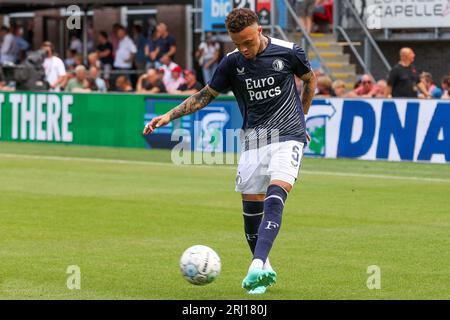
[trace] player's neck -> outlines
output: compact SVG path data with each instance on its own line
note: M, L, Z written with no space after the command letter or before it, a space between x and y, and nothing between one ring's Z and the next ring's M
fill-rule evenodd
M258 51L258 54L264 51L268 45L269 41L269 39L265 36L261 34L260 39L261 39L261 43Z

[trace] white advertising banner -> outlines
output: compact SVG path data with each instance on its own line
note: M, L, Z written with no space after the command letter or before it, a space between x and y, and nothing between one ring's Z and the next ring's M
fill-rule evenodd
M305 155L333 158L339 157L372 160L407 161L418 161L440 163L450 163L450 101L441 100L395 99L337 99L315 99L306 120L307 129L312 139L305 151Z
M371 29L390 28L431 28L440 27L438 28L450 27L450 0L366 0L365 12L367 27Z

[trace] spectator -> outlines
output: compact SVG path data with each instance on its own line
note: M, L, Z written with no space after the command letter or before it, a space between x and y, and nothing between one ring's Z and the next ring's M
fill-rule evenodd
M182 76L182 71L183 71L181 67L177 65L171 71L171 75L170 79L166 82L164 84L168 93L175 93L175 92L181 85L185 83L185 79Z
M100 31L98 37L97 55L98 55L101 65L101 69L103 72L103 76L107 83L110 78L110 73L114 62L113 55L113 47L111 43L108 39L108 35L107 35L106 31Z
M136 43L137 50L135 58L135 62L136 68L140 71L145 71L146 69L146 62L145 49L147 42L146 38L145 37L142 32L142 27L139 25L134 25L133 28L133 38L135 45Z
M177 90L172 93L176 94L180 94L191 95L195 93L200 91L203 87L201 83L197 81L196 72L193 70L188 70L188 69L183 72L185 80L185 83L181 84L177 89Z
M65 66L67 69L68 70L72 70L74 69L76 65L75 66L76 61L75 63L76 50L72 49L68 49L66 55L66 59L64 60Z
M202 68L203 76L204 83L208 83L212 77L212 76L216 69L218 64L220 53L220 46L218 42L214 41L211 33L207 33L206 37L206 41L201 43L196 53L196 56L198 60L199 64Z
M101 78L99 76L99 70L97 67L93 66L91 66L89 70L89 79L91 79L95 85L96 89L96 91L103 92L107 92L107 87L105 81Z
M334 92L336 97L345 97L346 95L346 83L342 80L337 80L332 83L332 88Z
M331 26L333 22L333 0L317 0L314 8L313 19L314 24L317 26L317 31L325 33L329 31L330 24Z
M164 84L165 83L169 82L171 77L171 73L172 69L173 69L179 65L172 61L172 59L168 56L166 55L161 58L161 60L162 64L159 69L164 71L163 80Z
M115 83L115 87L116 91L121 92L134 92L131 82L128 77L124 75L121 75L117 77Z
M5 81L3 73L2 68L0 68L0 91L14 91L15 89L16 88L7 85Z
M71 39L69 47L70 49L75 50L78 54L82 54L83 52L83 45L80 39L74 34L71 37Z
M23 27L21 26L16 26L14 29L14 35L15 47L17 51L17 54L18 58L16 62L21 63L19 62L24 60L26 51L28 50L30 46L28 42L23 38Z
M316 95L318 97L330 97L335 96L335 95L332 88L332 81L330 77L328 76L320 76L317 81L317 87L318 91Z
M400 50L400 60L398 64L393 67L389 74L388 80L387 82L388 84L386 92L386 97L409 97L413 98L417 97L416 85L418 81L417 76L417 72L415 67L413 63L415 56L414 51L410 48L405 47Z
M114 23L112 28L111 37L110 35L111 43L113 48L112 53L112 54L114 57L118 48L119 43L119 39L117 35L118 31L121 26L119 23Z
M315 5L316 0L296 0L296 4L297 12L299 13L300 21L303 27L308 34L312 32L313 22L313 16Z
M375 96L377 98L386 98L386 94L385 96L387 85L387 81L382 79L378 81L377 82L377 86L379 87L379 91L378 92Z
M157 58L158 61L162 61L160 60L165 56L167 56L171 58L171 60L175 60L176 46L175 38L168 32L167 25L164 23L159 23L157 26L159 36L158 42L159 52Z
M147 61L146 69L152 68L156 68L157 57L158 57L160 49L158 45L158 40L160 36L159 35L158 28L154 28L154 29L149 38L145 47L145 55L147 59L146 61Z
M361 78L361 82L359 86L347 95L349 96L347 97L358 97L373 98L379 93L380 89L377 85L372 77L373 76L367 75L369 74L364 74Z
M443 94L442 94L441 98L444 99L450 99L450 75L446 75L448 76L444 76L441 81L441 86Z
M114 62L114 66L116 69L131 70L133 66L133 60L136 53L137 49L134 43L128 35L124 27L120 25L117 30L117 36L119 40Z
M97 52L92 52L88 54L88 65L89 67L93 66L99 68L100 68L101 64L99 59L98 56Z
M80 65L75 68L75 77L69 80L66 87L65 91L70 92L90 92L89 83L87 78L86 69L83 65Z
M420 98L430 99L431 98L441 98L442 94L442 90L435 85L433 81L432 76L430 73L426 72L422 72L420 75L420 82L418 86L423 88L423 89L425 93L421 93L417 96Z
M44 61L43 66L44 67L46 80L49 84L51 90L58 92L62 89L60 88L65 86L67 79L66 70L63 61L58 57L54 56L54 48L51 42L45 41L42 46L42 49L46 51L47 55Z
M14 39L14 36L9 27L4 26L0 27L0 38L2 38L3 39L0 47L0 64L9 63L16 63L16 61L18 57L18 48Z
M154 69L149 69L146 73L140 76L137 83L137 92L140 93L148 93L152 94L161 93L165 93L167 92L164 84L159 78L158 71Z

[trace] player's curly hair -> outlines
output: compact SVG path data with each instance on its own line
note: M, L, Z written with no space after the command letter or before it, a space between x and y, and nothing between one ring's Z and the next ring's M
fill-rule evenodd
M247 8L242 8L238 9L236 8L231 11L228 15L225 22L227 28L229 32L233 33L237 33L241 31L247 27L252 25L255 23L259 24L259 20L257 14L251 10Z

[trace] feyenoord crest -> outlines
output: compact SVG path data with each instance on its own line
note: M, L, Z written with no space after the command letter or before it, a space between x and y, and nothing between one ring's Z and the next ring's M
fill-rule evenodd
M272 65L274 70L277 71L282 71L284 67L284 62L280 59L276 59L274 60Z

